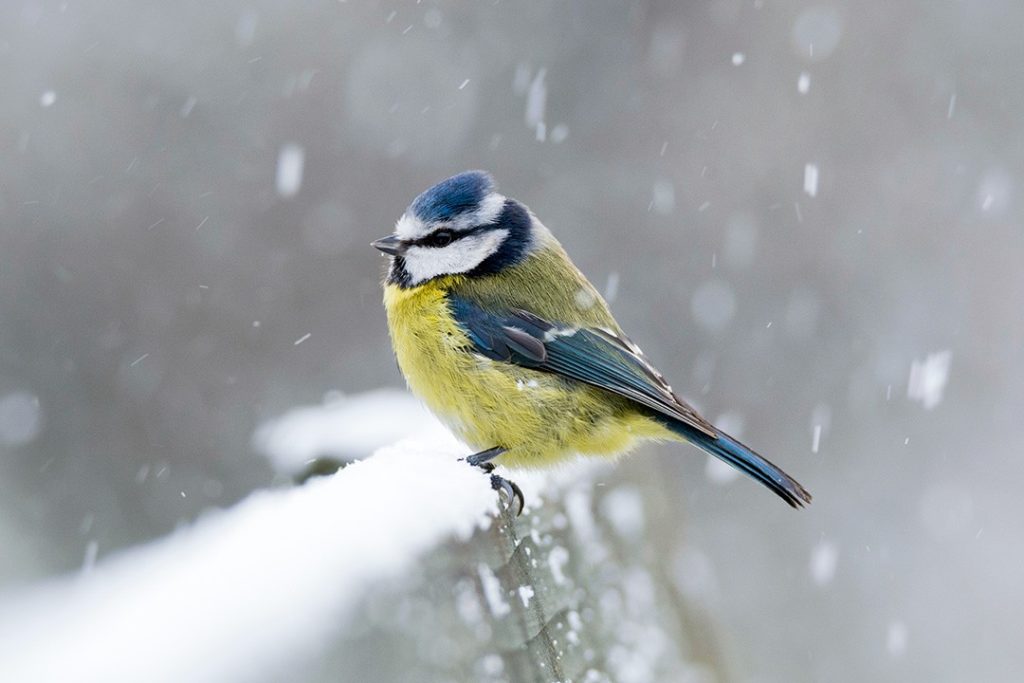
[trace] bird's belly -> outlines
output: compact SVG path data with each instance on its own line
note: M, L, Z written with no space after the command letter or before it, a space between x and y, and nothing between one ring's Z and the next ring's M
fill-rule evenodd
M411 390L461 439L477 451L501 445L509 451L500 460L507 465L529 467L543 466L576 453L614 455L629 449L639 437L655 437L653 424L618 397L569 379L489 359L471 351L471 343L452 317L441 289L432 291L429 285L411 290L386 287L385 301L396 358Z
M506 465L521 467L541 467L574 455L618 454L629 449L640 434L635 432L634 417L621 414L599 400L588 387L571 385L556 376L500 363L463 351L472 361L455 376L445 373L442 379L421 384L409 377L410 387L458 437L475 450L483 450L497 446L508 449L499 462Z

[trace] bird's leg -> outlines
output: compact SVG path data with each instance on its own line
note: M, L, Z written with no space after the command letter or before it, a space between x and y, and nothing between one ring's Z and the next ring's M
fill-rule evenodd
M495 447L467 456L464 460L471 466L477 467L488 473L494 469L494 464L489 462L503 453L508 449L501 447Z
M495 447L467 456L464 460L470 465L478 468L485 473L490 475L491 488L504 494L510 504L516 507L515 517L522 513L525 505L523 493L519 487L513 482L493 473L495 466L492 460L507 451L502 447Z

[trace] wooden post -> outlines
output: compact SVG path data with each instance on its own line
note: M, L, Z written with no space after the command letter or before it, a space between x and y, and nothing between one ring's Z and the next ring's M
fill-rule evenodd
M725 681L728 677L713 625L702 609L687 598L678 583L684 512L675 484L659 485L656 458L631 460L592 479L557 488L540 503L528 494L528 510L516 520L506 510L486 529L461 542L451 541L426 555L411 575L379 587L366 596L353 623L358 632L341 631L329 654L307 673L317 681L382 681L582 682Z

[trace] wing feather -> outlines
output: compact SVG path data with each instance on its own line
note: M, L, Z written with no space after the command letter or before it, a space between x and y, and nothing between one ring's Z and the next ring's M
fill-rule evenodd
M710 437L717 437L717 430L676 394L660 373L646 360L638 347L627 338L611 330L597 327L577 326L546 320L525 310L512 308L496 312L483 309L468 299L453 295L448 298L453 314L474 345L472 350L490 359L552 373L609 391L687 425Z

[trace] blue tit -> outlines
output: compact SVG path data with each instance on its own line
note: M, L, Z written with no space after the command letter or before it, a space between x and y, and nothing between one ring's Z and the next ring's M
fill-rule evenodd
M762 483L794 508L809 503L812 497L800 484L774 464L713 425L682 399L620 328L599 292L578 270L554 236L522 203L499 194L489 173L471 170L444 180L419 195L398 220L394 233L372 244L391 258L384 286L384 303L395 356L411 390L463 441L478 452L466 459L492 475L492 485L516 500L522 510L522 496L517 487L492 472L495 464L516 468L540 468L578 455L617 456L646 440L689 442Z

